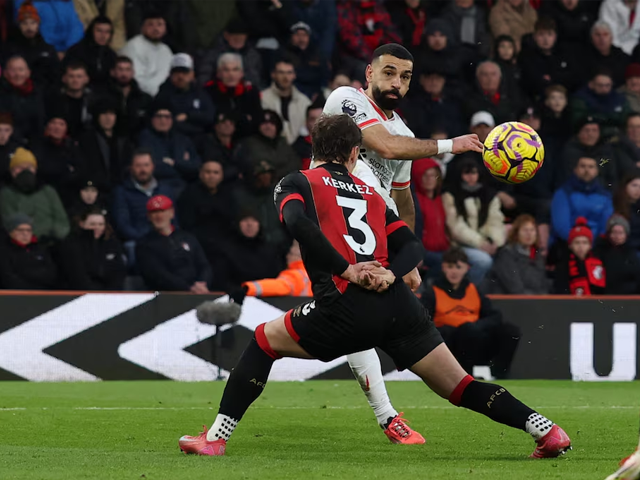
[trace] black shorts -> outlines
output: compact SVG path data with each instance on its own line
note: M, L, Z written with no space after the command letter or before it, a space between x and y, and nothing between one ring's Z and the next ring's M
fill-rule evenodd
M321 301L311 301L287 312L285 316L285 324L289 333L306 352L322 361L327 362L344 355L379 347L391 357L399 370L409 368L436 348L443 340L422 304L404 283L398 283L382 294L365 290L355 285L350 285L339 299L328 304Z

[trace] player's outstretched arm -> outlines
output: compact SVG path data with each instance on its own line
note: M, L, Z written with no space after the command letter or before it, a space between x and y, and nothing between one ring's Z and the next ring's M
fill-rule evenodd
M483 152L483 145L475 134L468 134L448 140L419 139L403 136L393 135L382 125L374 125L363 130L363 142L366 147L376 151L382 158L401 160L413 160L433 156L439 153L450 153L459 154L468 151Z

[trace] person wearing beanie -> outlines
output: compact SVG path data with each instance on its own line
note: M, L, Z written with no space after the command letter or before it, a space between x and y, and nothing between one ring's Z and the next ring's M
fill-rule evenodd
M151 116L149 127L141 132L138 141L138 146L151 152L155 167L155 176L160 180L166 181L175 191L177 195L183 190L186 184L196 179L199 168L201 164L201 160L193 142L185 135L181 133L174 127L175 123L173 105L165 99L159 98L152 106L150 110Z
M172 58L170 76L161 86L156 100L170 104L174 115L174 124L176 131L185 135L192 139L208 130L214 122L215 114L215 108L208 93L199 85L195 81L193 57L186 53L178 53Z
M625 84L617 90L617 91L625 96L631 111L635 113L640 113L640 63L630 63L625 70Z
M627 241L630 234L630 225L626 218L615 213L607 223L607 231L605 236L597 239L594 248L594 255L602 260L606 273L606 280L605 293L613 295L636 295L640 293L640 261L635 250Z
M157 95L160 85L169 77L173 55L170 48L162 41L167 31L166 22L162 15L158 13L153 14L149 13L142 23L140 33L129 40L119 54L130 58L133 62L136 80L142 91L152 96Z
M70 201L67 211L72 225L77 224L83 214L90 210L100 211L105 217L108 213L108 204L106 195L101 192L98 187L99 182L92 179L94 177L88 175L79 179L75 185L75 195Z
M146 206L148 217L153 227L152 231L145 236L137 243L136 252L137 265L144 280L149 288L159 291L180 291L201 294L209 293L214 276L212 270L198 241L193 235L173 225L175 214L174 206L171 199L163 195L156 195L149 199Z
M295 63L296 79L294 83L299 90L310 99L321 98L323 89L327 87L330 79L330 63L318 47L312 40L312 32L310 26L303 22L299 21L291 26L291 33L288 42L281 50L280 55L290 57Z
M263 109L276 111L281 118L283 125L283 134L289 145L293 144L299 135L302 128L304 127L306 115L306 110L312 101L298 89L294 84L296 77L296 68L292 59L284 57L276 61L271 72L272 85L261 92L261 104Z
M110 17L99 15L91 21L87 28L83 39L78 43L69 49L63 61L64 66L72 62L77 63L81 63L87 67L87 73L91 81L92 88L96 88L102 86L108 81L110 72L114 67L117 56L115 52L111 47L111 43L113 36L114 27Z
M133 147L128 137L118 129L119 114L117 106L110 99L104 98L98 100L91 109L92 125L79 138L78 144L84 160L79 168L78 177L90 177L95 180L97 186L104 194L108 195L116 185L124 179L126 166L130 159Z
M577 162L570 178L554 193L551 204L551 243L558 241L569 242L569 235L578 217L584 217L587 221L589 227L596 237L605 233L607 222L613 211L613 205L610 193L603 187L598 178L599 172L598 162L594 158L582 157Z
M274 167L276 180L282 178L287 174L301 167L301 163L292 147L288 145L287 141L281 134L283 126L281 119L274 110L264 110L258 118L258 132L242 141L236 154L245 171L250 172L264 161Z
M34 233L34 221L27 215L23 213L15 213L4 219L5 232L0 240L0 244L2 244L3 260L0 264L0 286L4 289L27 290L51 290L59 288L57 269L48 248L39 242L37 237Z
M3 221L7 221L11 216L17 213L25 213L34 220L34 233L41 242L48 243L63 239L69 232L69 225L68 218L60 198L55 189L48 185L40 183L37 178L38 164L36 158L31 151L19 147L11 159L9 170L12 182L0 190L0 214Z
M31 71L25 57L15 55L6 60L3 67L0 82L0 111L12 113L15 136L20 141L26 141L42 134L45 119L44 102L41 87L35 83L31 77Z
M14 137L13 118L10 112L0 112L0 182L4 183L8 181L10 177L8 175L10 160L15 151L21 145Z
M555 173L557 177L555 189L559 187L570 177L580 158L587 157L599 160L604 159L609 160L598 165L598 177L601 184L610 191L617 182L624 168L624 163L615 152L611 143L605 141L605 128L600 118L594 115L588 115L578 120L574 127L574 135L568 140L560 151L559 161L555 168Z
M55 48L45 41L40 31L40 17L37 10L31 2L24 2L18 11L17 20L18 28L13 30L10 35L2 56L5 59L15 55L19 55L25 58L31 70L34 81L46 88L54 85L60 78L60 63Z
M223 31L219 36L212 48L206 51L199 65L197 80L198 84L203 85L212 80L216 79L218 67L217 63L220 57L226 53L234 53L240 55L244 66L244 77L246 81L251 83L258 91L265 87L262 78L262 72L263 66L262 59L258 51L249 39L249 32L247 24L240 18L235 17L230 19Z
M567 238L567 247L564 251L556 267L556 274L554 284L554 293L559 294L567 294L577 296L586 296L604 294L607 282L607 274L602 260L595 255L592 249L594 239L594 235L588 224L588 220L583 217L578 217Z
M471 60L472 53L464 50L456 41L452 26L449 22L439 18L428 20L425 30L425 45L416 55L417 64L421 70L430 69L438 72L444 76L450 90L459 91L462 87L461 81L468 73L468 67L470 63L477 65L476 61Z
M84 34L84 28L78 17L72 1L60 0L51 0L45 2L39 1L32 5L37 10L40 20L40 30L45 41L49 44L53 46L60 56L70 48L81 40ZM18 16L23 4L32 4L32 0L15 0L14 5Z

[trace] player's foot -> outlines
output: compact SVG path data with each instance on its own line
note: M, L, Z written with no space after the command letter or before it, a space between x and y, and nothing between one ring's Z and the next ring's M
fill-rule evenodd
M554 458L564 454L571 449L571 441L567 434L557 425L553 425L550 431L543 437L536 441L537 445L535 451L529 456L532 458Z
M207 436L208 428L203 426L204 431L197 436L192 436L186 435L180 438L179 441L180 450L186 454L192 454L208 456L222 456L225 454L226 446L226 442L224 439L220 439L213 441L208 441Z
M402 418L403 414L402 412L393 418L385 429L384 432L391 442L397 444L424 444L425 440L423 436L409 427L407 421Z
M636 480L640 479L640 450L637 449L634 453L620 462L620 468L613 474L607 477L606 480Z

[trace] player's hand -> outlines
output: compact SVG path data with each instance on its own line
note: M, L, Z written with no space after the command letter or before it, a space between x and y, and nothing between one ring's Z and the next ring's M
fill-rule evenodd
M422 282L422 280L417 268L416 268L404 276L403 279L404 283L408 285L413 292L414 292L418 289Z
M476 134L469 134L457 137L452 139L453 142L452 151L453 154L460 154L468 151L472 151L480 153L484 152L483 151L483 145Z
M369 288L378 292L382 292L386 290L395 282L396 278L394 274L389 270L385 268L380 265L376 266L372 265L365 265L363 268L363 273L368 273L373 279L371 282L373 288Z
M380 262L374 261L368 262L361 262L355 265L351 265L341 274L341 278L353 283L364 286L363 283L367 283L367 284L371 282L370 276L367 272L367 275L363 275L365 269L368 267L376 268L381 266Z

